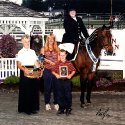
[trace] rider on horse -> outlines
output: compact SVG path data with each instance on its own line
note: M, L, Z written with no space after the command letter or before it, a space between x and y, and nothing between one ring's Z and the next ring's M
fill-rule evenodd
M82 41L83 39L83 35L86 39L90 36L89 35L85 26L81 18L76 16L76 10L73 8L69 8L68 13L64 20L64 24L65 34L63 35L62 42L63 44L59 46L61 49L65 49L66 50L70 53L67 57L67 59L71 60L74 56L74 51L73 53L74 47L75 46L77 46L79 41ZM67 50L67 46L68 44L68 48ZM68 43L67 45L65 44ZM63 45L65 46L62 46Z

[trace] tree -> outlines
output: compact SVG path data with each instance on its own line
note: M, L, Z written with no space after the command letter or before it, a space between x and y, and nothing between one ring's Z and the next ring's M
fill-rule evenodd
M14 58L16 54L17 47L15 39L11 36L9 35L3 35L1 39L0 40L0 46L1 56L4 58Z

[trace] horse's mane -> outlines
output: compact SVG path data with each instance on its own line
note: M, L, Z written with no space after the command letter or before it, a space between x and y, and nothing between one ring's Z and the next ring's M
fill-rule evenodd
M95 47L96 43L97 39L96 41L97 37L97 33L100 28L97 28L97 30L96 28L90 36L89 39L89 44L91 47L91 48Z
M108 29L107 30L110 28L105 26L105 25L103 26L98 28L94 30L92 34L90 35L89 40L90 41L89 44L91 47L92 48L93 48L98 44L96 43L100 41L97 40L102 40L103 36L102 33L104 29Z
M104 36L103 31L106 30L109 31L110 30L110 27L106 27L104 24L102 27L100 27L94 30L92 33L89 37L88 39L89 39L89 45L91 47L92 50L93 48L97 47L97 43L99 46L100 44L98 44L98 43L101 43L104 40L105 37L110 37L110 36L108 36L110 32L109 33L107 32ZM83 44L81 40L81 43L80 43L80 48L78 48L82 50L84 45L84 44L86 41L83 41ZM88 41L87 42L88 42Z
M99 28L97 28L97 30L96 28L90 36L89 39L90 43L96 38L97 34L97 32Z

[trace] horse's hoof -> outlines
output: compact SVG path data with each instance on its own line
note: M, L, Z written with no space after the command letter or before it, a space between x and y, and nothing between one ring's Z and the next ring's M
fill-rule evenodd
M91 103L91 101L87 101L87 103Z
M80 107L83 108L85 108L85 103L81 103Z

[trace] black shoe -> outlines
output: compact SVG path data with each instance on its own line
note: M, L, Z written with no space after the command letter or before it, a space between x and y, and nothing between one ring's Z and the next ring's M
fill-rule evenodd
M66 116L69 116L71 113L72 109L70 108L68 109L66 109Z
M81 103L80 106L82 108L86 107L85 106L85 103Z
M91 104L91 101L89 100L86 101L88 102L86 103Z
M39 112L36 111L32 111L32 114L37 114Z
M91 101L87 101L87 103L91 103Z
M30 112L25 112L25 114L29 115L33 114Z
M59 115L64 114L64 113L63 109L61 112L60 110L55 114Z

